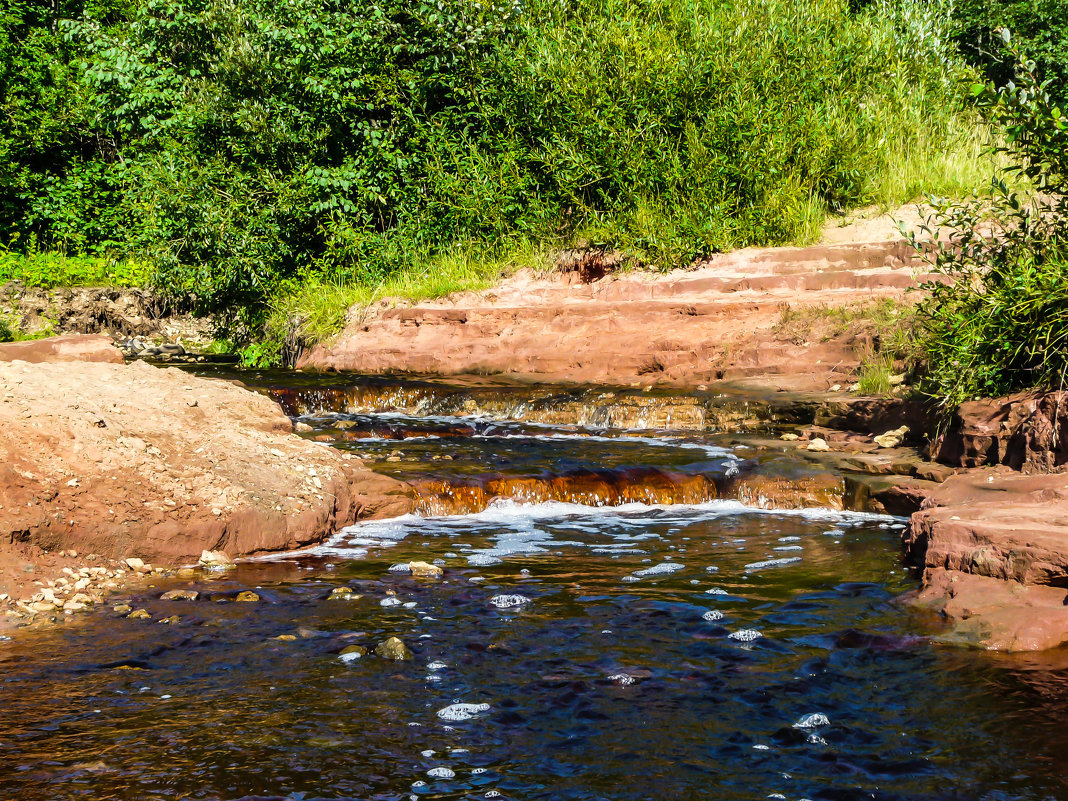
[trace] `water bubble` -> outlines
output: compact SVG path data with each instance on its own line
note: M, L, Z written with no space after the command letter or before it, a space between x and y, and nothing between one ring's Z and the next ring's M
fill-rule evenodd
M755 744L751 747L755 750L764 751L771 751L770 746L763 744Z
M801 537L797 536L785 536L778 538L778 541L786 543L797 542L801 541Z
M470 772L474 775L479 775L488 771L486 768L475 768ZM467 749L459 749L452 752L455 753L459 751L464 751Z
M774 551L781 552L798 551L802 551L804 547L796 545L788 545L786 546L777 546L773 548Z
M411 573L411 569L408 563L395 563L389 567L388 571L392 573Z
M794 728L807 729L830 725L830 720L824 713L810 713L802 717L794 724Z
M474 576L467 579L471 583L479 583L484 582L487 578L480 576Z
M818 735L814 734L810 734L807 739L807 742L811 744L817 744L826 745L827 741L823 738Z
M426 782L421 780L415 780L411 785L412 789L426 786Z
M731 633L727 636L731 639L743 642L751 642L763 637L763 634L759 631L752 629L742 629Z
M827 531L823 532L824 535L829 536L843 536L846 532L839 528L835 528Z
M501 609L510 608L524 605L530 603L531 599L525 596L517 594L502 594L494 596L490 599L490 603L494 606Z
M437 752L432 749L428 749L421 752L421 755L428 758L433 756Z
M609 675L607 678L620 686L629 686L635 682L635 678L625 673Z
M446 668L447 664L441 661L435 661L427 664L427 669L433 671L441 670Z
M722 611L713 609L705 612L702 616L703 619L707 621L718 621L723 619L724 615Z
M705 568L706 572L711 573L715 573L719 571L719 567L718 566L710 565Z
M438 711L437 715L440 719L450 721L462 721L471 719L481 713L490 710L490 705L486 703L475 704L465 703L454 703Z
M412 601L414 602L406 602L403 604L404 608L408 608L409 609L414 608L417 606L417 602Z
M711 595L728 595L727 591L721 588L716 587L706 590L705 593Z
M490 790L485 793L484 798L501 798L501 793L496 790Z
M502 560L499 558L485 554L474 554L468 557L468 564L472 566L489 566L501 564Z
M444 779L450 779L455 777L455 772L447 767L436 767L427 771L427 775L433 778Z

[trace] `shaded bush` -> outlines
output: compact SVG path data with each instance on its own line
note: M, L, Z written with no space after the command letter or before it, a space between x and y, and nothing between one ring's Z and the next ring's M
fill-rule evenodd
M1016 47L1006 49L1017 65L1015 79L996 91L992 85L976 86L976 97L1005 131L1006 145L1001 149L1015 160L1008 169L1033 190L1025 195L1010 189L1002 179L995 179L990 197L960 203L938 200L928 233L941 232L929 258L940 279L925 284L927 294L918 311L925 332L926 374L921 388L947 409L972 398L1001 395L1032 387L1062 388L1068 368L1068 120L1050 92L1051 79L1040 80L1035 61L1024 58Z

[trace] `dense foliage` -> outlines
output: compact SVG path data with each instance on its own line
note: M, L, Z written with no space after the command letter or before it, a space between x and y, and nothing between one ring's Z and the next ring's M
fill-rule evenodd
M1017 65L1015 79L996 91L993 84L975 87L978 98L1007 133L1004 150L1015 160L1008 168L1030 191L1025 195L1013 190L1001 179L995 179L991 196L963 203L940 201L929 232L941 232L929 258L944 280L931 281L924 288L929 292L918 311L925 332L926 374L922 388L948 408L971 398L1002 395L1016 390L1035 387L1063 388L1068 372L1068 116L1050 94L1051 79L1040 79L1035 61L1023 57L1016 47L1006 49Z
M369 285L465 243L552 242L582 239L622 247L650 263L672 266L711 251L744 244L785 242L811 236L827 211L885 197L892 179L906 196L932 186L913 180L975 129L954 103L961 70L949 40L947 5L910 0L883 0L859 11L840 0L323 0L5 0L0 21L0 246L131 257L152 265L161 286L194 294L205 310L257 308L280 282L314 280Z
M1015 65L1000 45L997 31L1002 28L1010 29L1022 52L1034 61L1037 77L1051 80L1050 90L1060 102L1068 100L1068 0L956 0L953 13L956 23L955 39L966 59L984 71L986 78L999 87L1013 80Z

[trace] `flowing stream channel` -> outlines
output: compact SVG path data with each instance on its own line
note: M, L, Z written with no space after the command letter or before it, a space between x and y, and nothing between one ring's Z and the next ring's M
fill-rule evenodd
M29 633L0 644L0 799L631 799L635 800L1068 799L1068 735L1062 718L1068 694L1068 654L1008 657L951 648L930 640L931 626L894 599L919 585L899 555L902 519L850 509L849 476L830 475L770 441L803 418L771 401L594 388L581 390L216 371L273 395L299 423L304 436L363 455L380 471L413 482L421 498L419 514L351 526L320 548L251 561L180 584L168 579L130 599L156 617L180 616L172 626L122 618L105 607L74 628ZM402 639L413 658L394 662L374 655L375 646L392 635ZM443 567L440 580L413 577L405 566L414 559ZM160 593L179 585L200 591L198 601L160 601ZM231 603L245 589L259 594L258 603Z

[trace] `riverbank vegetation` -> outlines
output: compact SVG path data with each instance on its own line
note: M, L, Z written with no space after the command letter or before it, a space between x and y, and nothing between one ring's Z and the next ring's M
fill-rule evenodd
M934 230L940 232L928 258L938 278L924 284L924 298L917 307L923 366L920 389L948 410L968 399L1002 395L1029 388L1064 389L1068 369L1068 116L1057 100L1059 88L1053 78L1042 79L1037 62L1026 57L1003 30L1004 50L1016 66L1013 80L996 90L992 84L977 85L973 94L1006 136L1001 151L1011 160L985 195L963 201L937 200L927 236L916 247L930 248ZM1015 190L1005 179L1030 188L1027 194Z

